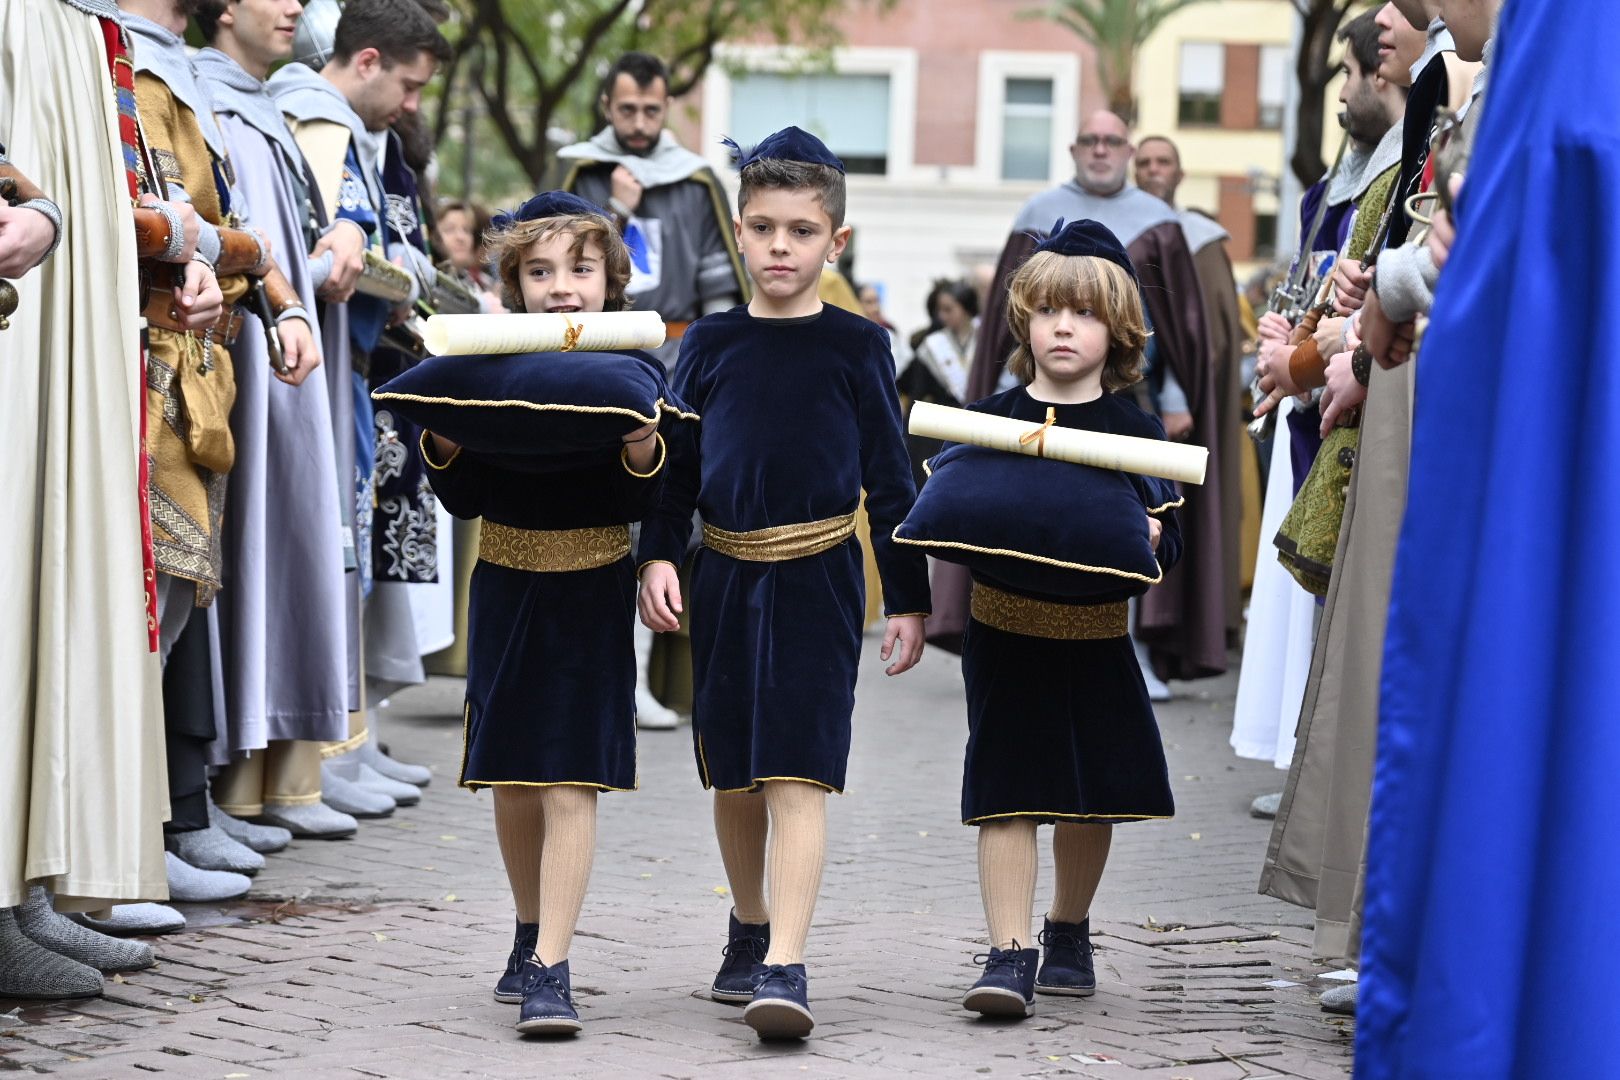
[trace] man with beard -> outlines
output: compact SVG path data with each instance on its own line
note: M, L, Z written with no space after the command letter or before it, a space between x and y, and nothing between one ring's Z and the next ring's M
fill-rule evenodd
M1385 371L1362 349L1345 349L1326 364L1323 426L1329 428L1342 408L1363 403L1353 468L1350 473L1321 620L1299 719L1297 743L1263 871L1260 891L1315 910L1315 955L1356 961L1359 957L1368 817L1379 705L1384 634L1395 551L1405 507L1414 389L1412 365ZM1389 81L1411 84L1403 133L1411 134L1424 74L1438 70L1448 99L1465 95L1477 68L1455 58L1451 36L1439 21L1440 0L1404 1L1379 9L1381 73ZM1360 259L1343 259L1334 275L1336 309L1350 320L1347 345L1359 343L1373 273L1359 269ZM1426 138L1404 150L1398 177L1422 177L1409 155L1426 160L1430 144ZM1393 247L1407 189L1398 180L1392 194L1389 230ZM1324 1006L1344 1011L1354 1010L1353 986L1324 995ZM1426 46L1414 62L1410 58L1426 28ZM1434 124L1431 115L1421 122L1426 133ZM1367 257L1383 263L1375 250Z
M657 353L671 369L686 326L704 314L728 309L748 297L747 281L738 256L725 192L701 156L681 146L665 128L670 102L668 71L661 59L634 51L619 58L604 76L599 105L609 124L591 139L559 150L558 157L572 164L562 186L612 213L632 253L633 275L627 294L636 310L657 310L669 326L668 340Z
M1321 445L1320 417L1315 404L1301 405L1297 399L1281 406L1285 422L1276 427L1261 527L1267 549L1258 560L1250 599L1231 744L1240 757L1271 761L1286 770L1291 759L1316 625L1317 599L1298 584L1270 554L1270 538L1275 536ZM1307 190L1300 202L1301 247L1293 260L1301 297L1314 297L1337 255L1347 243L1357 202L1375 179L1398 165L1405 86L1380 74L1379 27L1373 10L1350 21L1337 35L1344 44L1339 120L1348 140L1336 171ZM1282 312L1269 311L1260 318L1261 351L1271 360L1279 353L1286 359L1291 324ZM1251 810L1258 817L1274 817L1282 795L1278 793L1259 796ZM1315 235L1306 236L1321 210Z
M1137 270L1152 328L1144 404L1163 419L1168 433L1210 448L1207 483L1184 491L1187 501L1182 518L1187 550L1182 562L1141 600L1133 634L1151 694L1158 701L1170 697L1162 678L1197 678L1220 674L1226 669L1226 592L1221 532L1222 486L1214 383L1204 305L1196 265L1176 213L1161 200L1126 183L1134 152L1128 126L1115 114L1101 110L1086 120L1071 148L1076 177L1029 200L1017 215L984 310L967 397L971 402L992 393L1013 343L1006 319L1006 281L1058 220L1096 219L1120 239ZM931 641L960 634L967 603L967 575L958 568L936 563L934 586L936 616L928 624Z

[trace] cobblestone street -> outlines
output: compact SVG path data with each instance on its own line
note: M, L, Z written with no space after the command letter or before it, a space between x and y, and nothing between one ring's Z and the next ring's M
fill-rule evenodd
M460 682L446 678L400 695L384 713L382 736L400 759L431 763L437 776L420 805L363 825L354 840L299 843L270 859L247 900L221 908L189 907L190 928L157 941L160 966L109 982L106 998L70 1007L28 1007L0 1020L0 1069L74 1076L268 1077L649 1076L720 1078L790 1070L809 1076L978 1075L1199 1078L1336 1077L1349 1073L1352 1025L1317 1008L1325 966L1311 961L1309 913L1255 894L1270 825L1247 816L1252 796L1280 789L1284 775L1265 764L1237 760L1227 747L1235 679L1177 686L1183 696L1159 712L1180 813L1174 821L1120 827L1093 921L1100 989L1094 999L1040 999L1035 1017L1018 1025L977 1021L958 1006L983 942L973 831L958 824L958 800L965 721L956 658L933 650L913 674L886 680L869 638L860 687L849 795L831 800L830 856L807 961L817 1030L803 1045L761 1046L741 1021L741 1010L709 1001L703 992L719 960L729 902L687 731L641 734L639 793L603 796L596 870L570 961L585 1032L572 1042L526 1042L511 1029L518 1007L494 1003L490 990L510 948L512 913L490 820L491 799L454 788L461 743ZM1051 893L1048 864L1036 905Z

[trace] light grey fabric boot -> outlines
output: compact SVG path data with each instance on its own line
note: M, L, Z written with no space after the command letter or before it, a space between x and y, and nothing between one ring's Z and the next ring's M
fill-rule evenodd
M135 971L152 966L155 961L152 947L140 942L111 937L77 923L53 910L48 892L42 885L31 886L25 902L15 910L16 926L32 941L56 954L105 972Z
M104 989L103 975L96 969L63 956L37 944L20 929L16 920L17 908L0 908L0 997L35 999L68 999L100 996Z

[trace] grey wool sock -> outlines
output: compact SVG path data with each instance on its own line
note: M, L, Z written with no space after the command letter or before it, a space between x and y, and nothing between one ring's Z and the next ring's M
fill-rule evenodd
M105 972L133 971L149 967L156 961L151 947L141 942L111 937L81 925L54 910L49 895L43 886L36 885L31 887L23 904L14 910L17 926L30 940L54 953Z
M237 898L245 895L251 887L251 880L244 875L228 872L201 869L190 865L172 852L166 852L166 870L171 899L181 902L214 902Z
M358 775L355 782L360 787L383 794L394 800L397 806L415 806L421 801L421 790L414 785L391 779L364 762L358 764Z
M259 820L265 824L286 829L295 837L310 839L340 839L353 836L358 828L355 818L318 801L310 804L266 804Z
M291 843L292 833L287 829L248 822L224 812L209 799L209 824L218 828L234 840L256 852L263 854L276 852L284 849Z
M322 800L334 809L357 818L373 818L389 816L394 812L396 805L395 800L382 793L363 788L340 773L341 765L330 761L322 764ZM358 763L353 763L356 773Z
M432 771L425 766L397 761L383 753L375 738L367 740L356 752L359 760L390 779L420 787L426 787L432 779Z
M172 834L166 837L166 846L186 862L199 869L223 871L252 875L265 866L264 856L232 838L221 828L210 824L208 828Z
M121 936L162 934L182 930L186 925L186 918L176 910L165 905L153 903L134 903L116 905L107 917L99 918L81 914L72 916L77 922L104 933Z
M35 999L61 999L99 996L105 987L100 971L58 954L34 942L18 926L15 908L0 908L0 997Z
M1358 985L1353 983L1348 985L1331 988L1323 992L1319 999L1320 1007L1325 1011L1343 1015L1354 1015L1356 1011Z

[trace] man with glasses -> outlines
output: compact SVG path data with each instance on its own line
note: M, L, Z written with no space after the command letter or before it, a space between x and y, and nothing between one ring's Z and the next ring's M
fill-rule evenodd
M1222 535L1222 500L1238 494L1222 490L1217 428L1232 419L1217 416L1217 395L1199 274L1176 212L1164 201L1127 183L1135 150L1127 124L1112 112L1098 111L1086 120L1070 148L1076 176L1027 200L1014 221L984 313L968 390L972 400L993 392L1013 343L1006 319L1006 281L1058 220L1094 219L1110 229L1126 247L1139 276L1152 328L1143 403L1172 426L1178 412L1190 414L1191 424L1182 437L1211 451L1206 484L1183 490L1187 500L1182 516L1187 551L1181 563L1142 599L1134 632L1150 693L1158 701L1171 696L1162 678L1199 678L1221 674L1227 668L1227 580ZM929 622L929 639L959 631L966 607L966 578L939 564L934 581L935 615Z

